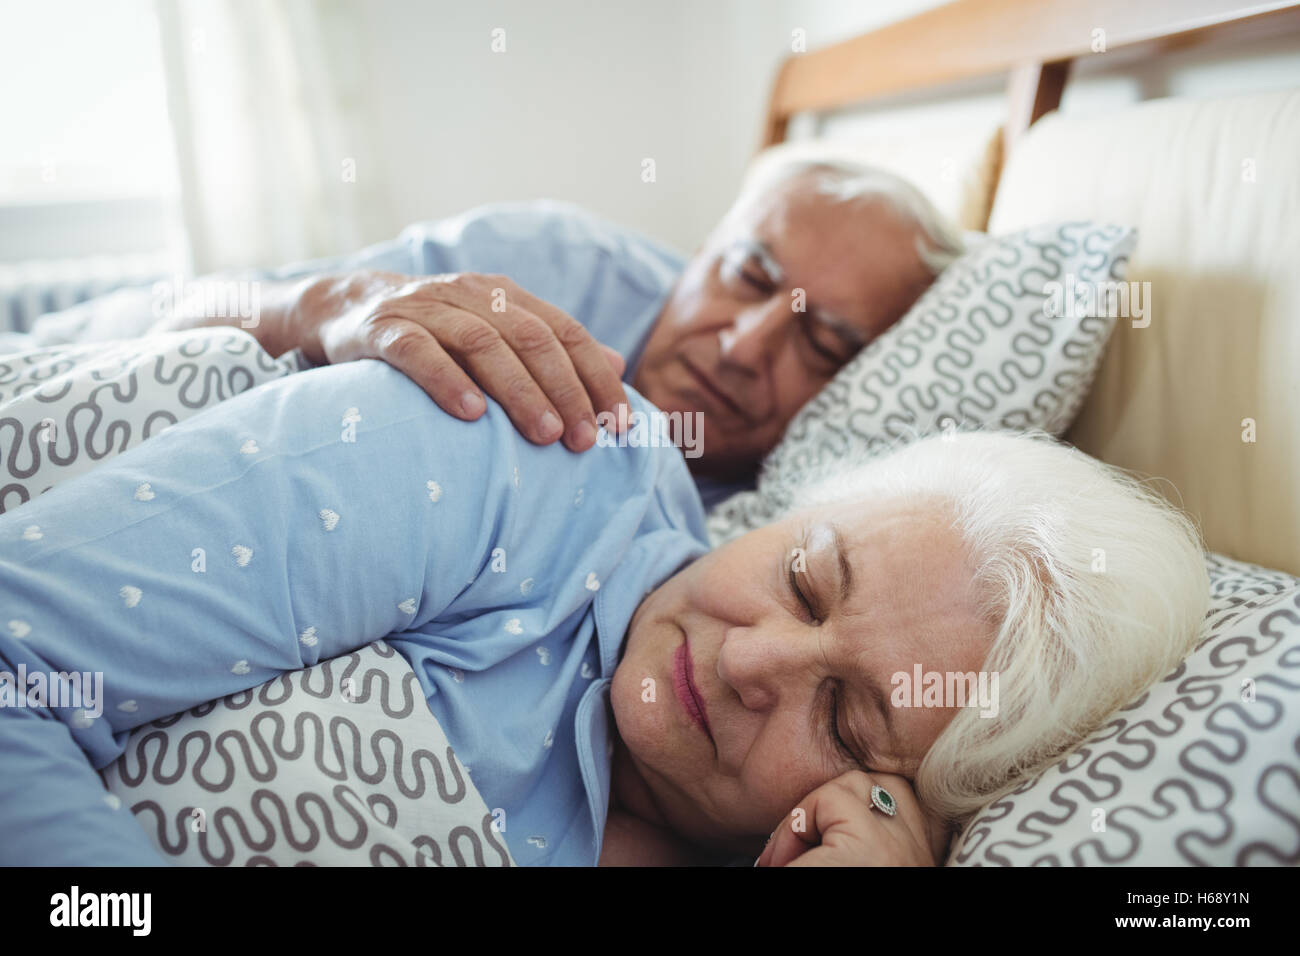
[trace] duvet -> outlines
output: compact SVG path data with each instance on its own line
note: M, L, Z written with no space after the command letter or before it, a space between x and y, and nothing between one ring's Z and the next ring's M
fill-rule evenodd
M4 863L147 864L371 863L428 865L591 864L598 860L608 802L611 722L604 702L627 622L644 594L705 548L703 511L678 451L608 447L582 456L526 443L494 402L481 422L463 423L442 414L415 384L383 363L369 360L288 374L207 408L0 514L0 670L9 675L12 705L0 708L0 854ZM15 679L25 673L103 675L98 704L32 693Z

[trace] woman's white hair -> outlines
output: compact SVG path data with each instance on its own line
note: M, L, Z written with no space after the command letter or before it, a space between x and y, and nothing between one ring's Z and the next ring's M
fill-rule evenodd
M924 438L878 457L839 463L799 497L798 508L860 500L931 499L951 515L953 525L970 551L975 601L996 633L983 668L999 677L998 715L981 718L979 707L961 707L923 758L914 779L916 794L930 812L951 824L962 824L991 800L1011 791L1086 739L1112 715L1174 669L1197 644L1210 594L1201 538L1190 520L1153 491L1124 473L1040 433L1018 434L974 431Z
M914 223L919 231L916 248L922 262L933 276L937 276L965 250L962 232L938 210L921 191L905 179L883 169L845 158L810 158L782 157L760 161L743 184L729 216L747 207L755 198L796 177L813 176L818 192L843 202L884 201L907 222Z

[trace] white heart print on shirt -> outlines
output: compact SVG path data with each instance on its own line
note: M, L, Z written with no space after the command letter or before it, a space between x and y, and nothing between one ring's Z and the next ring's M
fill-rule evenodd
M16 639L22 639L28 636L31 631L31 627L29 623L20 619L16 619L8 621L8 626L11 633Z
M22 534L23 539L29 541L34 541L42 539L43 535L38 525L33 525L25 528Z
M302 631L299 635L299 640L305 647L314 647L318 642L315 626L309 626Z
M124 602L126 607L133 608L139 604L142 596L142 591L137 587L129 585L125 585L120 588L119 593Z
M330 532L334 530L338 523L340 517L336 512L327 508L320 510L319 515L325 531Z
M523 629L519 618L511 618L505 623L504 628L507 632L514 635L518 635L523 633Z
M137 486L135 490L134 497L137 501L146 502L155 499L155 494L151 488L151 484L147 481Z
M601 583L594 572L589 572L586 578L585 585L586 589L594 592L599 590Z
M245 455L253 455L259 453L260 449L257 442L251 438L244 441L240 447L240 452Z
M232 554L236 562L239 567L246 567L249 563L253 554L252 549L242 545L237 545L232 548Z

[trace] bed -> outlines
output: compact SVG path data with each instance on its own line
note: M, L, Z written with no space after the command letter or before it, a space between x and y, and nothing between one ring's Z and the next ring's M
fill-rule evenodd
M1300 863L1300 503L1300 383L1294 373L1300 350L1300 88L1208 98L1159 98L1088 116L1058 112L1073 71L1103 53L1118 67L1192 47L1291 36L1300 47L1300 3L1158 2L963 0L785 62L774 83L754 172L779 155L849 155L905 172L963 227L997 237L1024 233L1041 249L1111 242L1108 264L1155 291L1149 313L1097 329L1081 323L1055 347L1069 362L1044 374L1027 407L1089 455L1152 478L1200 523L1207 547L1213 599L1201 643L1185 663L1046 772L978 813L951 847L948 865L1243 864ZM511 865L492 814L429 713L402 703L413 678L381 641L350 656L137 729L125 757L103 771L107 800L136 815L165 854L185 864ZM115 376L182 384L160 403L172 419L299 368L258 354L254 339L235 329L125 346L87 373L85 342L105 336L86 307L61 321L65 341L0 365L0 391L65 376L92 390ZM813 117L989 81L1006 84L1000 121L904 138L840 139L789 134ZM882 354L856 362L798 417L765 472L769 495L722 505L710 527L719 541L764 518L764 507L798 492L800 462L810 446L831 454L869 433L834 427L835 417ZM1025 409L955 403L951 416L976 424L1014 424ZM900 424L881 424L883 439L944 427L944 408L930 404ZM347 701L345 723L329 720L342 677L361 677L362 694ZM1043 223L1100 223L1098 237L1062 226L1046 241L1031 231ZM200 401L183 393L195 380L219 384ZM919 307L938 315L942 288Z

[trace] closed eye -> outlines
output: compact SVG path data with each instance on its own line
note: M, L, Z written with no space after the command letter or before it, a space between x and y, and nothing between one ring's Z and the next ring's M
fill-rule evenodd
M830 729L830 739L838 753L851 762L859 769L866 770L871 759L869 754L863 759L854 753L839 731L839 713L838 708L842 687L840 682L836 681L831 684L831 698L825 726ZM819 626L821 621L810 600L800 588L794 561L787 561L787 579L791 593L803 607L814 624ZM792 550L790 554L807 553L807 532L800 547Z
M820 623L819 619L810 602L803 592L799 587L794 566L794 561L789 563L788 577L790 588L794 596L803 606L814 623Z
M752 257L733 267L734 274L753 290L765 296L771 294L776 288L775 283L764 273L753 267L755 261Z
M741 242L724 252L720 261L719 271L726 282L733 287L742 286L737 292L749 291L764 296L770 295L778 288L778 281L764 264L763 259L751 242Z
M800 318L804 339L818 358L837 368L846 363L856 354L857 346L852 346L839 335L825 326L809 313L804 311ZM825 343L828 338L834 342L833 346Z
M845 757L857 765L859 769L866 769L863 764L851 750L840 734L838 716L838 705L840 686L836 683L833 690L830 707L830 720L833 739L841 752Z

